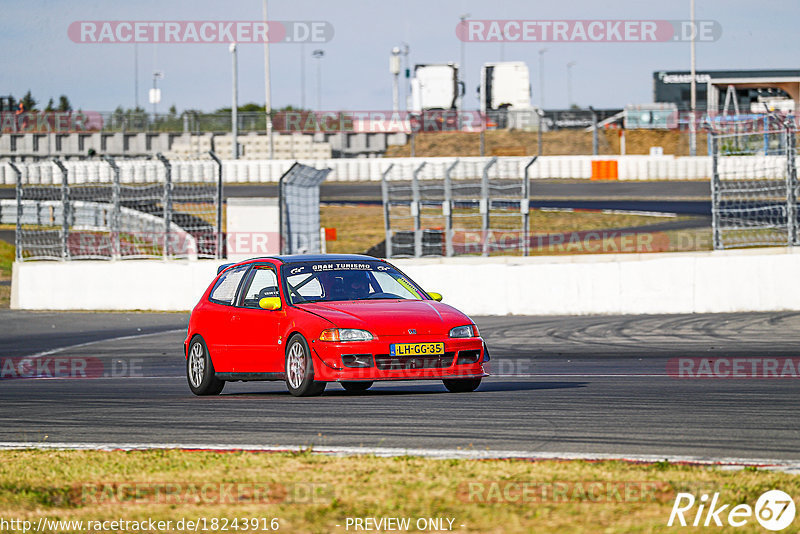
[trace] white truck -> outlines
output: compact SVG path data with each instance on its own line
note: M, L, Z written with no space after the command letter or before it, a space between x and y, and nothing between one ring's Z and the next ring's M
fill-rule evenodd
M443 64L417 64L414 69L414 76L411 81L411 111L418 112L433 110L451 110L460 109L463 92L463 84L459 82L458 64L452 62Z
M494 124L497 128L516 127L524 128L525 122L529 122L534 115L534 109L531 104L531 86L529 69L525 62L517 61L512 62L498 62L486 63L482 66L479 90L479 96L481 112L488 114L490 125Z

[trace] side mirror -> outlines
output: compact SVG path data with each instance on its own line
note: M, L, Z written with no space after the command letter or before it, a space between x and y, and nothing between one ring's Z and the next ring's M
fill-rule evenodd
M265 297L259 300L259 304L260 308L273 311L281 308L281 301L279 297Z
M434 301L441 302L443 297L442 296L440 293L432 292L428 292L428 294Z

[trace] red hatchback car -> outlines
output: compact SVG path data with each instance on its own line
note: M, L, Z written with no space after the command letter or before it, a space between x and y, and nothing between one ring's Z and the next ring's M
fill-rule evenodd
M185 343L186 369L190 389L197 395L219 395L227 381L285 380L289 390L295 396L321 395L328 382L339 382L348 392L366 391L377 380L442 380L447 389L454 392L474 391L487 373L485 367L490 355L475 323L467 316L441 301L441 295L426 292L398 269L386 261L359 255L300 255L267 257L221 266L218 275L192 311Z

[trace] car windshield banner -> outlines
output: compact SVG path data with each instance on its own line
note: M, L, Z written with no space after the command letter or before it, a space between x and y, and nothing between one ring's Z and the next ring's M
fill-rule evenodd
M379 272L394 271L391 266L379 261L371 262L358 261L350 262L327 262L313 262L293 263L285 266L287 275L291 276L303 274L337 271L375 271Z

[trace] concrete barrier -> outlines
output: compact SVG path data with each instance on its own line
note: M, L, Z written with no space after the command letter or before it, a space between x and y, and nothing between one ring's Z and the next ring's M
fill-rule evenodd
M379 181L382 174L390 165L394 165L389 180L410 180L414 171L424 161L426 166L420 175L421 179L442 179L445 169L457 158L453 157L413 158L325 159L271 160L224 160L223 165L223 182L228 183L264 183L277 182L282 174L296 161L317 168L332 168L326 181ZM709 179L712 169L711 158L706 156L690 157L631 155L626 156L542 156L530 169L530 179L590 179L592 160L617 160L620 180L670 180ZM164 180L164 171L162 163L154 160L125 160L119 159L120 178L123 183L140 183ZM66 161L69 183L111 182L110 166L103 161ZM215 164L209 160L172 160L174 183L214 180L217 172ZM51 161L40 163L20 163L24 184L61 184L61 175ZM500 157L491 172L493 178L520 178L531 157ZM458 157L461 164L454 172L454 179L472 179L480 177L489 157ZM744 160L732 162L733 168L744 170L747 163L763 167L766 156L747 156ZM0 184L11 185L15 183L15 175L5 163L0 163Z
M796 283L796 273L800 272L800 250L777 248L688 253L596 255L521 258L517 257L398 260L394 263L428 290L442 292L445 301L472 315L560 315L734 312L800 310L800 283ZM215 275L219 261L182 261L131 260L112 262L72 261L14 263L11 306L20 309L95 310L190 310Z

